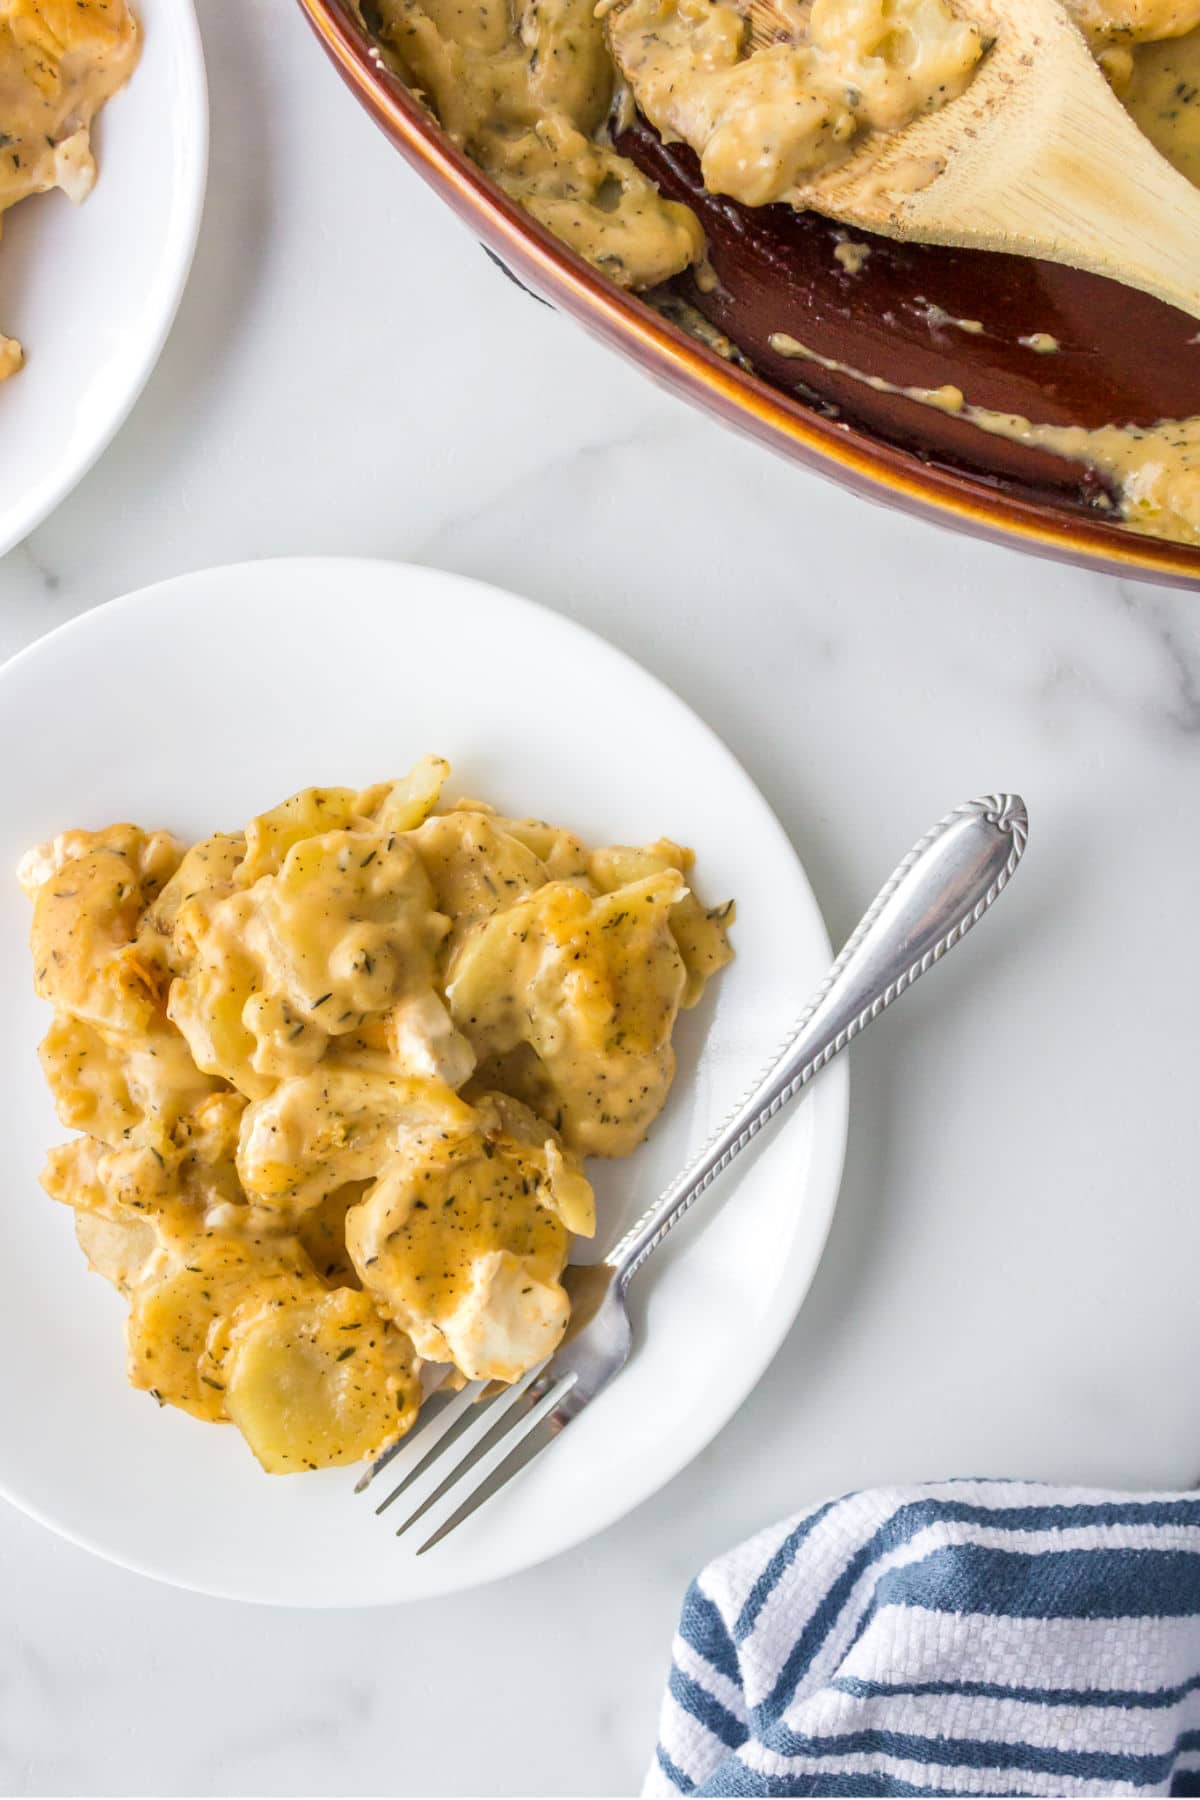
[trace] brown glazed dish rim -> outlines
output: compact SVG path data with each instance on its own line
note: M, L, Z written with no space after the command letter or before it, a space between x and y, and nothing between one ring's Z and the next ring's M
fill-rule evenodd
M835 424L760 378L725 360L674 326L638 297L618 287L558 240L514 202L453 143L432 115L374 55L363 31L351 21L340 0L298 0L344 79L399 150L499 256L510 273L526 276L609 344L621 349L655 378L735 427L866 497L985 539L1112 575L1151 579L1182 587L1200 587L1200 550L1073 515L1054 506L993 489L983 479L927 463L860 427Z

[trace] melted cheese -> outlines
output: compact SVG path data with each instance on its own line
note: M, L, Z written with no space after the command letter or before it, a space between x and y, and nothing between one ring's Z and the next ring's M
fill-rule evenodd
M453 920L447 954L470 927L545 884L550 878L546 865L534 851L482 810L457 810L431 818L412 836L412 844L429 879L439 912Z
M158 1143L171 1137L180 1120L223 1085L197 1068L182 1036L159 1021L133 1039L96 1027L80 1017L60 1011L39 1048L40 1061L62 1123L114 1147L140 1130Z
M690 1009L700 1000L709 979L733 958L727 934L736 912L732 901L707 910L689 886L669 908L668 925L683 963L686 979L680 1005ZM644 847L610 846L591 853L587 865L590 878L599 893L610 894L627 885L644 881L649 876L676 872L686 878L694 867L694 854L689 850L665 839Z
M123 1133L112 1145L94 1136L80 1136L51 1150L41 1180L50 1196L76 1209L124 1223L136 1216L162 1215L172 1227L244 1201L235 1161L244 1099L227 1092L208 1096L187 1112L179 1112L171 1131L165 1134L152 1119Z

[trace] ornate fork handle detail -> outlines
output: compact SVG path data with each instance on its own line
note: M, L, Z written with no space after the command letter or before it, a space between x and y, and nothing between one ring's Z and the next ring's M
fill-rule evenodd
M962 805L937 823L908 853L869 908L772 1063L707 1146L620 1241L607 1259L622 1291L684 1213L763 1128L832 1059L970 930L1004 890L1023 854L1028 834L1027 810L1018 795L991 794Z

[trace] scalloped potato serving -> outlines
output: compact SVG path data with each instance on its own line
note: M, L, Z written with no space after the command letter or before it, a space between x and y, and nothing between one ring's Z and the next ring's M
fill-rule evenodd
M80 1134L50 1152L42 1185L72 1210L87 1263L128 1298L127 1351L130 1384L204 1421L233 1421L266 1471L284 1474L376 1457L418 1417L427 1363L454 1379L514 1380L553 1351L566 1329L570 1305L561 1279L573 1237L593 1235L596 1211L583 1157L630 1154L660 1112L674 1077L674 1022L728 959L732 903L707 910L690 887L691 853L670 842L589 850L572 832L469 802L440 805L448 764L429 756L403 779L362 790L310 787L233 832L192 845L126 824L63 834L25 856L19 875L32 900L35 989L55 1010L39 1054L61 1121Z

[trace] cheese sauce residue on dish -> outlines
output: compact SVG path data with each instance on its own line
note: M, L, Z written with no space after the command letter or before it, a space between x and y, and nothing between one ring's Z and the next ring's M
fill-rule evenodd
M421 1402L423 1364L448 1365L450 1378L512 1381L553 1351L569 1322L563 1275L573 1237L593 1235L596 1211L583 1157L628 1155L646 1136L673 1083L675 1020L728 960L732 904L706 910L690 886L691 853L669 841L589 850L573 833L538 820L504 818L476 801L439 807L448 764L430 756L402 780L365 789L308 788L233 832L191 846L128 824L65 833L25 857L20 876L33 901L34 987L56 1012L39 1054L62 1123L81 1134L50 1152L42 1185L72 1210L87 1262L129 1299L128 1372L132 1385L207 1422L233 1421L268 1472L284 1473L371 1458L411 1427Z
M971 404L960 389L951 385L933 389L899 385L823 356L784 332L770 337L771 348L781 355L814 363L879 391L910 399L963 419L985 432L1083 464L1108 477L1117 491L1122 523L1141 533L1187 544L1200 544L1200 418L1161 421L1150 427L1108 425L1091 428L1037 424L1023 417Z
M98 111L125 84L136 65L140 49L139 27L125 0L0 0L0 215L25 198L58 187L77 203L89 194L97 176L89 130ZM0 336L0 380L22 366L22 350L16 340Z

